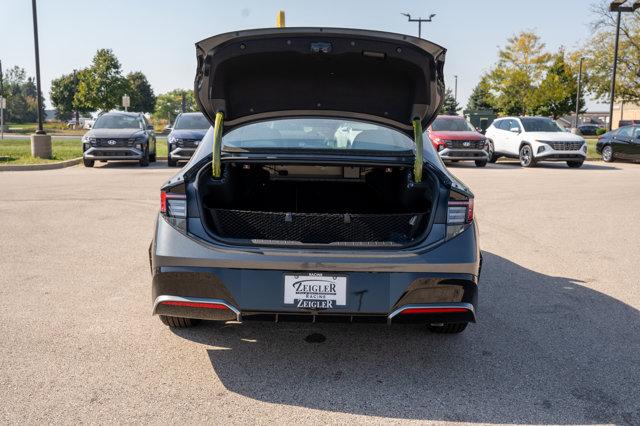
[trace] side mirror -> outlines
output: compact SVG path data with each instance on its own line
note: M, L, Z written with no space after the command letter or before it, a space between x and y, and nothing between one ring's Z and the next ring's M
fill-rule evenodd
M154 130L154 126L150 124L148 125L147 126L147 130L151 130L152 131Z
M518 133L518 134L520 133L520 129L517 127L513 127L509 129L511 130L510 131L514 133Z

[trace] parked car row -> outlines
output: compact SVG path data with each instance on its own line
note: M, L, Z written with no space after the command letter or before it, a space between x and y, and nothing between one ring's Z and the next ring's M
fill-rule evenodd
M587 146L583 137L566 132L554 121L545 117L505 117L497 119L487 128L485 135L478 132L463 117L441 115L435 119L427 131L427 135L444 162L474 161L477 167L484 167L489 162L495 163L500 157L517 158L523 167L532 167L542 161L566 161L568 166L573 168L582 166L587 156Z
M153 128L144 115L140 113L118 111L106 113L99 116L91 130L82 137L83 151L83 162L86 167L93 167L96 161L106 162L115 160L136 161L143 167L148 166L150 162L155 162L157 157L156 138ZM179 114L167 139L168 167L176 167L179 161L186 161L192 156L210 125L201 112Z

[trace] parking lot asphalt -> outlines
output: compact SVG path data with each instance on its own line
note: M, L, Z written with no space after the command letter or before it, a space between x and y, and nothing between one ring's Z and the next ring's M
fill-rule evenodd
M78 167L49 171L0 173L0 411L0 423L82 422L89 423L353 423L448 422L542 424L640 423L640 164L587 163L582 169L569 169L563 164L526 169L504 163L481 169L462 164L451 170L474 189L485 265L480 285L479 322L457 336L432 335L419 326L272 323L206 324L190 330L172 331L151 315L150 276L147 252L159 203L159 185L176 171L159 162L146 169L131 164L99 164L93 169ZM321 343L309 343L304 339L315 332L327 338Z

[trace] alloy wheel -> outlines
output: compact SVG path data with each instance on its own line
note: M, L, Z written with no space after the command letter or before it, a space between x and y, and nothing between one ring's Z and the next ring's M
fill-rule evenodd
M611 162L613 158L613 151L611 147L612 146L605 146L603 149L602 153L602 157L605 162Z
M533 157L531 148L529 145L525 145L521 148L520 153L520 162L523 167L529 167L533 161Z

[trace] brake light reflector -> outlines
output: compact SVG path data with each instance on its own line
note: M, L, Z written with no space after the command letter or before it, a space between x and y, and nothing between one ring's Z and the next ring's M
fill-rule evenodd
M199 308L203 308L223 310L228 310L229 308L225 305L217 303L207 303L197 302L181 301L177 301L168 300L160 303L166 305L186 307Z
M455 307L449 308L444 307L440 308L430 308L409 308L402 311L401 314L425 314L448 313L464 313L469 311L465 308L459 308Z

